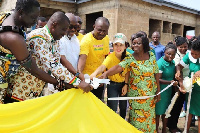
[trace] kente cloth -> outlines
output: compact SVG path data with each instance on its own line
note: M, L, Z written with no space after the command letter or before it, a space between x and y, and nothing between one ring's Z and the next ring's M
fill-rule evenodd
M2 46L0 44L0 103L3 103L4 98L6 94L8 86L8 84L10 77L14 75L18 70L18 68L20 65L19 63L11 52L10 50L6 49ZM4 12L0 13L0 27L1 25L6 18L10 15L11 15L11 12Z
M67 68L63 66L60 62L60 57L61 59L59 44L53 37L47 25L42 28L37 29L30 32L27 37L27 42L28 48L30 51L33 59L35 59L37 66L44 71L51 74L58 79L58 78L65 81L67 83L75 85L76 84L77 86L80 80L77 78L67 70ZM19 100L17 101L22 101L39 97L45 85L45 82L41 80L34 76L23 68L20 68L18 74L15 75L12 79L12 89L13 87L12 95L12 99Z
M122 118L108 107L90 92L85 94L81 89L73 89L75 88L60 92L47 96L29 100L7 104L0 104L0 133L8 133L12 132L21 133L141 133L137 129Z

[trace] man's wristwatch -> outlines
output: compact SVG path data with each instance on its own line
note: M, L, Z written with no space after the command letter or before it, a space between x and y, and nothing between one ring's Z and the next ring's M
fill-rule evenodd
M77 77L78 77L80 73L78 72L74 75Z

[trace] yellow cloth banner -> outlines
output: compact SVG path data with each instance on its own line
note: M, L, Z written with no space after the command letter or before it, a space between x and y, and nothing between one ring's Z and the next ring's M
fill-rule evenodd
M17 133L141 133L137 129L127 122L117 114L108 107L91 93L83 93L83 91L79 89L71 89L51 95L21 102L12 103L8 104L0 104L0 133L8 133L12 132Z

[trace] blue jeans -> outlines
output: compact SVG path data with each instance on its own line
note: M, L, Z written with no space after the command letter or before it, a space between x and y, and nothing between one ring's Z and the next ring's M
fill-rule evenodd
M107 87L107 94L108 98L115 97L121 97L122 91L122 89L124 85L124 83L120 83L111 81L109 86L108 84ZM120 115L123 119L124 118L126 117L127 101L128 100L119 100L119 103ZM108 107L109 107L114 111L116 112L117 110L118 101L116 100L108 100L107 103ZM127 94L124 96L122 97L125 97L127 96Z

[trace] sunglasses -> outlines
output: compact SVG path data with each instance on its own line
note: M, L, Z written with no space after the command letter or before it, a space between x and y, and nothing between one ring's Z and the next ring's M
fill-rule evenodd
M77 22L81 25L83 23L80 21Z
M76 31L77 27L76 25L70 25L69 28L70 30L74 28Z

